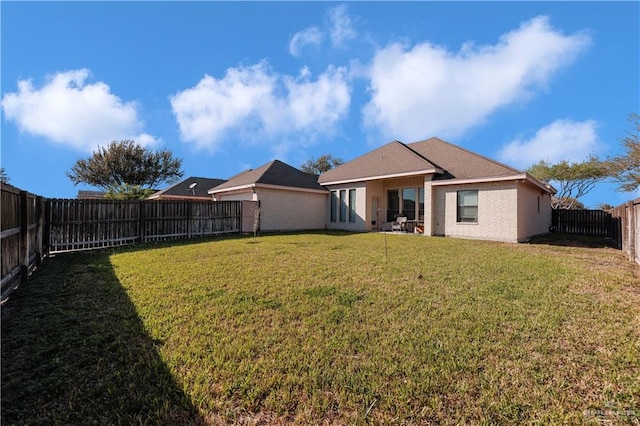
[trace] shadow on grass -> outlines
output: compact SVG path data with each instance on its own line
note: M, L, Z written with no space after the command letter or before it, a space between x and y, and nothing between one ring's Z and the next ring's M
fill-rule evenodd
M48 259L43 267L34 274L29 282L16 290L2 307L1 381L2 401L2 424L204 424L203 420L161 359L158 350L162 342L153 340L147 335L134 307L115 275L110 262L108 250L88 253L67 254Z
M529 242L529 244L551 245L560 246L584 248L616 248L612 239L604 237L589 236L557 233L549 233L549 234L533 237Z

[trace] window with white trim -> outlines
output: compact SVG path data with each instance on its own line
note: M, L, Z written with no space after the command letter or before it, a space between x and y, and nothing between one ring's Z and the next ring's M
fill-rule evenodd
M478 223L478 190L461 190L457 192L457 222L470 223Z

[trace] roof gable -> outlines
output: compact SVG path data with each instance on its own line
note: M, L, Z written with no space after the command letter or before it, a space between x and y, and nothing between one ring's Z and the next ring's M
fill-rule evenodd
M517 174L521 174L522 172L513 168L488 158L442 140L434 137L426 140L407 144L408 147L423 156L443 170L443 174L434 178L436 180L449 179L453 178L460 179L467 179L510 176Z
M243 172L231 178L226 182L209 191L209 193L219 192L230 189L245 186L260 185L258 184L318 190L324 190L324 188L318 184L318 175L303 172L279 160L274 160L255 169Z
M406 144L394 141L326 172L320 175L319 182L323 184L378 179L386 177L426 174L435 174L433 180L462 179L474 179L493 178L519 175L523 172L435 137L422 141Z
M411 149L406 145L398 141L394 141L385 145L348 162L334 168L320 175L319 182L323 183L360 180L369 180L382 177L396 175L426 173L433 173L437 172L437 166L419 153Z

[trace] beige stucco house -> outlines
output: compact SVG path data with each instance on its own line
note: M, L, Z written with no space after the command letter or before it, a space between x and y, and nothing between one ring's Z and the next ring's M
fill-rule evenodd
M406 229L432 235L515 242L525 241L532 236L547 233L551 222L551 195L555 192L553 188L541 182L530 175L437 138L432 138L424 141L406 144L394 141L320 175L318 182L331 193L325 209L327 229L355 231L371 231L391 229L391 224L398 216L407 218Z
M327 208L329 191L318 184L318 175L306 173L278 160L274 160L256 169L244 171L225 182L208 190L209 195L216 201L232 200L237 201L257 201L260 213L260 231L291 231L324 229L326 224Z

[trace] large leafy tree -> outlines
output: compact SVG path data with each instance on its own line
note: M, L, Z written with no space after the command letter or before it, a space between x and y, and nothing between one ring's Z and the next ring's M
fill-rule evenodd
M339 165L343 164L343 159L334 157L330 154L326 154L314 159L313 157L301 165L301 170L307 173L320 174L325 172Z
M626 132L626 136L621 139L622 144L625 150L624 154L607 160L607 164L613 179L620 184L619 189L624 192L632 192L640 188L640 114L632 114L628 117L634 128Z
M542 181L553 185L558 191L555 198L551 201L553 209L571 209L576 207L576 201L581 197L585 195L593 189L597 183L604 180L610 176L610 171L606 162L600 160L594 156L590 156L586 161L571 163L565 160L555 164L542 160L530 167L527 172Z
M0 182L7 184L9 181L9 179L5 169L3 167L1 168L0 169Z
M92 156L87 159L79 159L66 174L74 184L84 183L104 189L111 198L123 199L144 198L162 183L169 183L174 182L183 176L181 169L182 160L173 157L172 152L167 150L153 151L137 144L132 140L111 141L112 143L93 152Z

